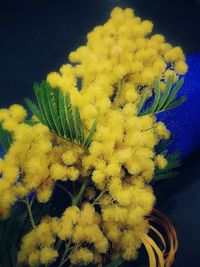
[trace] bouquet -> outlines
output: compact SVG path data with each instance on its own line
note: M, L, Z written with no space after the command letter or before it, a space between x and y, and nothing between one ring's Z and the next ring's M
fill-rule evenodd
M111 18L102 26L95 27L87 36L87 44L69 54L69 62L61 67L59 71L48 74L46 80L34 85L36 100L24 99L29 112L22 106L15 104L6 109L0 109L0 141L5 152L0 162L0 220L0 266L81 266L85 265L102 266L118 266L127 261L134 261L138 256L138 250L142 245L147 250L150 267L171 267L178 244L175 229L167 217L154 208L155 202L153 186L157 180L168 178L175 175L175 169L180 163L176 153L170 154L167 149L167 145L171 140L170 133L162 122L157 119L156 115L177 107L185 101L185 97L177 97L178 92L184 81L182 76L188 71L181 47L172 47L161 34L152 34L153 23L134 16L134 11L128 8L124 10L117 7L111 12Z

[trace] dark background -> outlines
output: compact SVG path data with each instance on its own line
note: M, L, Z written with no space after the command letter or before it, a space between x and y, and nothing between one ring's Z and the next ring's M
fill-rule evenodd
M134 8L137 15L145 19L149 19L153 21L155 25L155 32L164 34L167 40L174 45L178 45L182 46L187 56L195 52L200 50L200 4L198 0L121 0L98 0L32 1L8 1L0 3L0 106L5 107L13 103L22 103L23 97L32 96L32 86L34 81L42 81L50 71L58 70L61 65L66 62L68 53L86 41L86 33L90 31L96 25L104 23L107 19L112 8L118 5L122 7L130 7ZM156 189L157 201L160 209L170 217L176 228L180 244L174 267L196 267L200 266L199 254L200 244L200 173L200 150L198 149L183 160L183 165L181 169L180 174L177 178L163 182Z

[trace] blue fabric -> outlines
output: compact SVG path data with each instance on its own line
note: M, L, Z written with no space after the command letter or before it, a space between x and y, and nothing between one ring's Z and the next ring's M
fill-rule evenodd
M169 150L172 152L176 150L180 151L183 157L187 156L191 151L200 146L200 52L192 55L187 58L187 63L189 67L189 70L185 77L185 83L180 91L179 95L187 95L187 100L184 104L177 108L160 114L157 116L159 120L163 121L166 125L168 129L172 132L175 137L175 139L169 147ZM0 156L4 155L3 154L3 150L0 146Z
M184 104L177 108L160 114L157 116L159 120L163 121L167 127L173 134L175 138L171 145L169 145L169 151L180 150L182 157L187 156L191 151L200 146L200 54L199 52L192 55L187 58L187 63L189 67L188 72L185 77L185 82L183 86L180 91L179 95L187 95L187 100Z

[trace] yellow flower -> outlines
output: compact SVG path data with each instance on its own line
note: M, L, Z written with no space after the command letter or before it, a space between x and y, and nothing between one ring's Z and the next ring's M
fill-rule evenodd
M70 260L72 264L88 264L93 262L93 253L89 250L85 248L81 248L77 249L73 250L74 251L70 253Z
M156 161L155 162L157 166L161 169L164 169L167 165L167 161L164 157L164 156L160 154L161 155L157 155L156 157Z
M53 262L57 258L58 254L58 253L55 249L46 247L42 249L40 253L40 255L41 263L47 265L45 264L49 264Z

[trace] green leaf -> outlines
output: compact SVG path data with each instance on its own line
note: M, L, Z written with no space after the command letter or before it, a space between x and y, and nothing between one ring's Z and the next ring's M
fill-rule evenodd
M72 142L75 138L75 133L74 124L73 120L72 107L70 99L70 96L68 92L65 97L65 108L66 114L67 124L69 131L70 135L69 137Z
M164 92L160 98L160 100L158 104L158 110L162 110L168 97L169 97L170 91L172 87L173 83L173 76L169 76L166 82L166 84Z
M177 83L171 92L171 93L167 100L165 105L166 107L173 101L176 96L178 92L182 86L184 82L184 78L181 78Z
M93 124L85 141L84 144L85 147L89 147L90 144L92 140L94 133L96 129L97 124L96 119L93 123Z
M12 265L13 267L16 266L17 260L17 249L16 248L12 246L11 249L10 254L11 252L11 259Z
M45 123L45 121L39 109L38 108L30 99L26 98L24 101L27 106L34 115L43 123Z
M59 111L59 115L63 131L64 135L65 138L69 138L70 135L69 130L67 126L66 114L65 109L65 104L63 92L60 89L58 92L58 99Z
M0 142L3 148L4 152L7 152L9 150L12 140L11 134L7 131L3 129L2 124L0 124Z
M114 260L110 263L105 266L106 267L115 267L119 266L126 261L122 258L120 257Z
M48 84L46 89L48 105L49 105L50 113L55 126L54 130L59 136L63 136L63 132L61 123L59 117L58 97L58 90L56 89L52 89Z
M171 135L168 139L164 139L160 140L158 144L155 146L155 150L156 154L163 154L163 151L167 151L167 147L173 142L174 138L173 134L171 134Z
M179 106L184 103L187 99L187 98L188 97L184 96L175 101L169 104L165 110L168 110L173 109Z
M161 91L160 93L159 83L159 79L156 79L154 87L155 89L155 96L153 104L150 109L149 111L150 113L154 113L158 105L160 97Z
M45 125L47 125L47 119L45 115L44 109L43 109L41 97L40 93L41 89L40 91L41 88L40 85L36 84L34 84L34 90L37 101L39 108L40 113L42 117L42 120Z
M138 115L141 116L149 114L155 114L169 110L177 107L185 102L186 98L185 96L178 99L174 101L178 92L183 84L184 80L182 79L179 80L173 88L173 78L171 75L167 80L164 92L162 94L160 87L159 81L158 78L155 82L154 87L154 96L153 94L154 99L152 104L144 110L142 112L142 109L147 101L146 95L142 98L138 107Z
M49 90L46 83L43 82L39 88L40 92L40 94L39 94L41 98L42 105L44 112L47 124L47 126L55 132L56 130L56 126L54 122L51 110L51 105L50 107L48 100L47 102L48 96L47 98L48 90Z
M148 94L146 91L142 97L141 95L141 100L140 100L137 108L138 108L137 114L141 114L140 113L146 102L148 98Z
M32 119L28 119L24 121L26 122L25 123L31 126L33 126L37 124L39 122Z
M78 107L75 107L74 110L74 122L76 137L77 140L79 140L80 145L83 145L84 141L84 134L83 125L80 117L80 113Z

